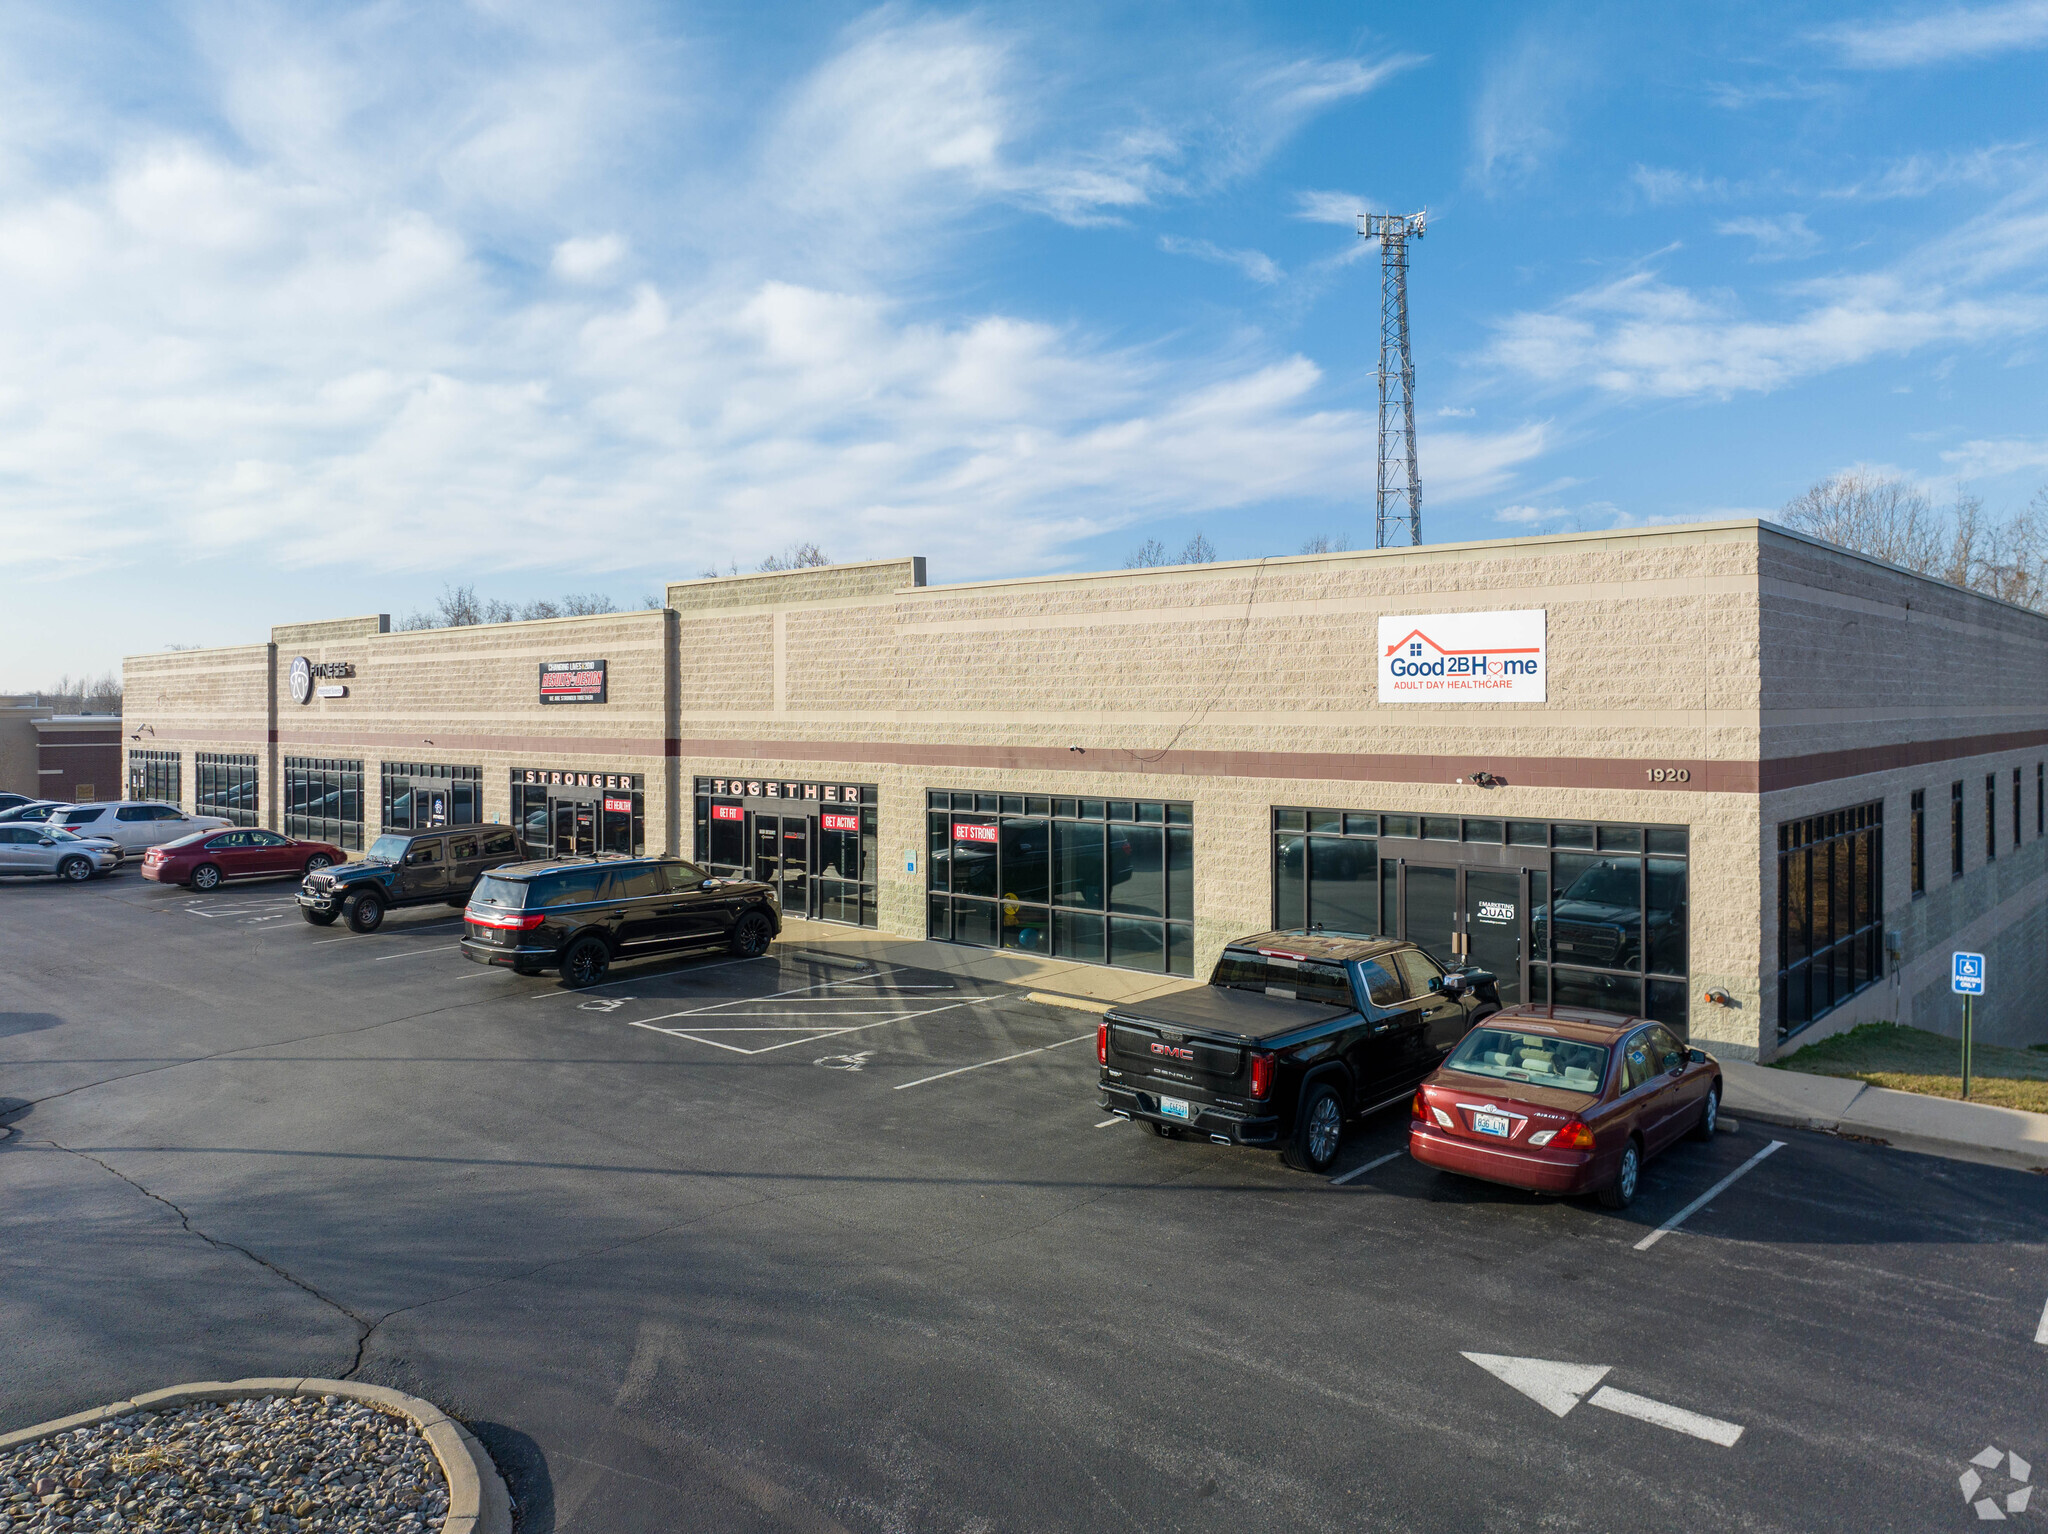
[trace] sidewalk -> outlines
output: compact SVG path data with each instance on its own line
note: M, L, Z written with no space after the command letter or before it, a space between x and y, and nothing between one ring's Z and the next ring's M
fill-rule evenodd
M1071 1004L1088 1011L1191 987L1200 981L1076 963L1009 950L992 950L957 944L902 938L837 924L787 918L779 945L785 950L805 950L887 965L900 965L1020 987L1056 1004Z
M1857 1080L1773 1069L1738 1060L1723 1060L1725 1112L1740 1118L1867 1137L1896 1147L1968 1161L2035 1171L2048 1170L2048 1115L1874 1087Z

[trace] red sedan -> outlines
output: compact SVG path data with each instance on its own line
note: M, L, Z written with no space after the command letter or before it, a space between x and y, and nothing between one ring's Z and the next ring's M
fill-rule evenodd
M1445 1064L1422 1084L1412 1103L1410 1153L1422 1163L1474 1178L1556 1195L1597 1193L1609 1208L1625 1207L1635 1196L1644 1162L1683 1135L1712 1139L1722 1090L1721 1072L1710 1055L1688 1047L1663 1025L1615 1014L1572 1008L1528 1005L1497 1012L1467 1034Z
M290 838L262 829L213 830L195 833L149 849L144 855L140 870L143 878L208 891L229 880L302 875L347 860L347 852L330 844Z

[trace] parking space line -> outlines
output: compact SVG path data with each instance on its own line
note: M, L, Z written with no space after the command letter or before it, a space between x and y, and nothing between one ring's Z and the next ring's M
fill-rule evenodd
M892 1089L898 1091L944 1079L990 1066L1023 1058L1096 1036L1093 1030L1087 1033L1034 1049L953 1069L913 1081L899 1084Z
M759 963L773 955L762 955L754 958L738 958L723 960L716 964L702 965L683 970L641 973L631 977L581 988L578 995L630 984L644 984L679 974L692 975L741 964ZM544 992L529 999L561 999L557 992ZM696 955L684 954L678 958L690 958Z
M2034 1338L2035 1343L2039 1345L2048 1346L2048 1304L2044 1304L2041 1320Z
M754 1028L738 1025L730 1027L705 1027L704 1032L743 1034L786 1032L800 1035L782 1043L758 1048L745 1048L681 1028L664 1028L655 1026L659 1019L642 1021L628 1020L634 1026L749 1056L763 1054L802 1043L821 1041L898 1022L913 1020L970 1005L989 998L970 998L959 1002L915 1012L881 1015L878 1021L843 1027L820 1027L816 1024ZM873 1016L878 1014L862 1012L835 1015Z
M448 951L459 951L461 945L455 944L404 953L381 956L372 962L386 962L396 959L407 958Z
M1097 1129L1108 1127L1112 1127L1118 1124L1129 1122L1129 1120L1119 1117L1115 1117L1098 1123L1092 1126Z
M1387 1154L1330 1180L1332 1186L1341 1186L1403 1155L1404 1151L1398 1150Z
M1775 1140L1670 1218L1635 1245L1634 1250L1643 1251L1654 1245L1665 1235L1681 1226L1687 1219L1787 1143Z

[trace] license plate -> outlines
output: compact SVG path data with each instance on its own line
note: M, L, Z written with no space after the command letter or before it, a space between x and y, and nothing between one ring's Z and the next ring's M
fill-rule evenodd
M1185 1100L1163 1097L1159 1099L1159 1112L1164 1116L1187 1120L1191 1117L1190 1104Z
M1506 1138L1510 1132L1510 1120L1502 1115L1487 1113L1473 1113L1472 1118L1472 1125L1477 1132Z

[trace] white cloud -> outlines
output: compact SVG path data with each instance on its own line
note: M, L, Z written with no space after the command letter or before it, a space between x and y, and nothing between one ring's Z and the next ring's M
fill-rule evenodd
M1168 253L1184 255L1236 268L1253 281L1268 285L1278 282L1284 274L1270 257L1254 249L1226 249L1206 240L1164 235L1159 238L1159 247Z
M1754 259L1762 261L1795 258L1811 254L1820 248L1820 237L1807 227L1804 213L1790 212L1772 217L1747 216L1716 222L1715 229L1721 235L1751 238L1756 244Z
M2048 470L2048 437L2030 439L2022 438L1980 439L1968 441L1956 449L1944 451L1940 456L1959 477L1968 480L1999 477L2030 470Z
M1705 294L1664 282L1654 270L1638 270L1577 293L1549 310L1518 313L1499 323L1486 356L1501 366L1556 387L1583 386L1618 396L1679 397L1773 390L1818 373L1928 346L2007 341L2048 327L2048 299L2031 279L2048 256L2048 179L2043 179L1874 270L1830 276L1789 286L1779 295L1786 313L1771 319L1748 314L1726 293Z
M2048 0L2008 0L2004 4L1976 7L1955 7L1887 21L1862 21L1839 24L1813 34L1836 48L1845 64L1866 69L1906 68L2048 47Z
M577 236L556 244L550 266L556 275L568 281L582 283L597 281L607 275L620 261L626 250L625 242L617 235L607 234L596 236Z
M1518 504L1499 508L1493 515L1493 521L1511 525L1528 526L1559 519L1569 513L1527 505Z
M1591 76L1588 44L1532 23L1486 66L1471 119L1472 178L1489 193L1529 179L1563 150L1573 97Z
M1439 417L1462 418L1470 418L1476 416L1476 409L1469 407L1442 406L1437 409L1436 413Z
M1347 192L1326 190L1300 190L1296 192L1297 208L1294 217L1307 221L1330 224L1355 229L1362 214L1377 210L1377 205L1368 199Z
M1664 167L1654 167L1638 163L1633 167L1630 178L1652 205L1663 205L1687 201L1721 201L1729 197L1730 191L1725 178L1705 176Z
M1823 188L1816 195L1833 200L1878 201L1919 198L1957 187L1992 188L2040 176L2044 159L2029 143L2003 143L1945 155L1917 154L1896 159L1849 183Z

